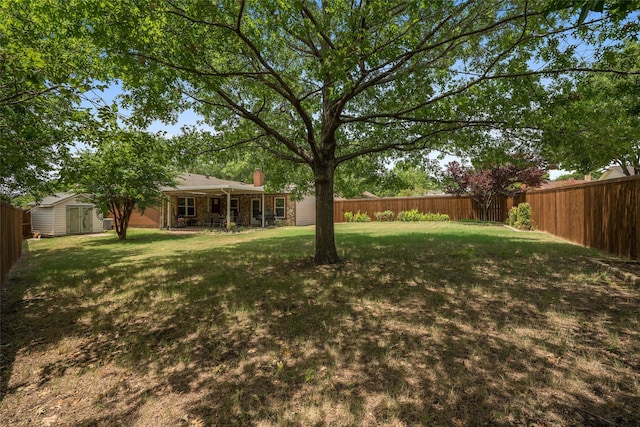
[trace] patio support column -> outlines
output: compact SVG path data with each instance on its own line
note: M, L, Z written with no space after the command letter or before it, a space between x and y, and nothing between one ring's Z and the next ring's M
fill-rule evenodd
M166 217L167 225L167 229L170 230L172 225L171 222L171 197L170 195L167 199L167 208Z
M227 210L226 217L226 226L228 230L230 228L231 218L231 211L230 207L231 191L227 192L223 190L227 197L226 210Z
M261 196L262 198L261 206L262 208L262 212L261 219L262 223L261 225L263 229L265 226L265 216L266 212L265 205L265 197L263 192Z

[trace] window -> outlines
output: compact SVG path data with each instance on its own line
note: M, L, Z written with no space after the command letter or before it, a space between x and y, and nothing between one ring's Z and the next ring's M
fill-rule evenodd
M192 217L196 215L195 202L195 198L191 197L178 197L178 215L181 215L185 217Z
M275 211L275 217L278 218L285 218L286 214L286 212L285 197L275 197L274 201Z

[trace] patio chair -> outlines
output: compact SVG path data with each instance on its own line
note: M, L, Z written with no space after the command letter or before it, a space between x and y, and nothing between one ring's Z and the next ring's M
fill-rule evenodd
M274 212L269 209L266 209L265 212L265 223L264 221L265 226L273 225L275 220L275 216Z
M222 227L222 219L220 214L218 213L213 213L211 214L210 223L211 227L217 227L215 226Z
M212 225L212 213L206 213L205 217L203 221L203 226L207 226L211 227Z

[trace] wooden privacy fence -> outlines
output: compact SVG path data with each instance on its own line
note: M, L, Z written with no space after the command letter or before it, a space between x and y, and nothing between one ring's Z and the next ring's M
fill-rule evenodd
M623 178L568 186L545 190L532 190L513 199L499 200L492 205L489 211L489 220L500 222L505 221L509 208L522 202L528 202L531 206L534 225L538 230L544 231L584 246L598 249L631 259L637 259L640 254L640 175ZM365 212L375 221L374 212L390 210L396 215L402 211L416 209L421 212L427 212L447 214L453 220L481 218L481 208L469 197L437 196L415 197L339 200L334 201L334 222L344 222L344 212Z
M534 224L536 228L588 247L595 248L628 258L637 259L640 252L640 193L640 175L612 180L601 181L546 190L536 190L526 193L525 200L531 205Z
M0 201L0 285L4 284L11 268L20 256L22 252L22 238L23 210Z
M444 196L404 197L338 200L334 201L334 222L344 222L344 212L350 212L355 213L359 211L367 214L375 221L374 212L393 211L396 217L399 212L414 209L424 213L439 213L449 215L450 220L471 219L480 219L482 215L482 208L470 197L459 197L442 195ZM501 199L493 203L489 210L489 220L501 222L506 219L506 214L511 204L508 200Z

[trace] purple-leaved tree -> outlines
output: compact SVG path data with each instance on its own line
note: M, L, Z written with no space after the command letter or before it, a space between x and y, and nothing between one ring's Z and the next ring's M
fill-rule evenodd
M521 166L514 164L495 166L489 169L480 169L476 170L464 166L454 160L446 166L445 176L446 182L445 188L447 193L458 195L469 195L482 207L482 220L489 220L489 206L499 197L513 197L518 193L529 187L539 187L543 182L546 171L543 166L536 164Z

